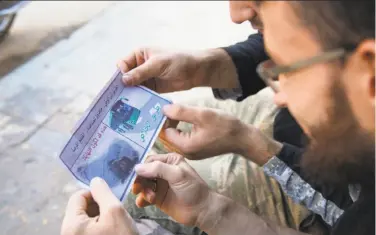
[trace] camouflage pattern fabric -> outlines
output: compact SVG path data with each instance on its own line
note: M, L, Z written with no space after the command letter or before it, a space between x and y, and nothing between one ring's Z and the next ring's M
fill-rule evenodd
M251 162L241 156L234 154L227 154L215 157L198 161L187 161L208 184L213 189L222 194L227 196L249 208L253 212L264 218L275 222L282 226L298 229L300 222L310 213L303 206L296 204L284 194L281 188L277 182L265 174L262 168ZM197 100L194 99L184 102L184 104L219 109L229 114L236 116L244 122L254 125L269 136L272 136L273 130L273 122L278 109L273 103L272 92L267 88L241 102L237 102L230 100L223 101L217 100L213 97ZM177 223L174 220L154 206L150 206L145 208L138 208L135 204L135 196L131 193L125 201L126 209L136 221L143 221L153 225L151 230L140 230L140 234L158 234L169 235L169 231L174 234L180 234L191 235L202 234L203 232L197 228L185 226ZM152 150L153 153L167 153L168 149L158 140ZM186 123L180 123L178 127L183 130L188 130L192 127Z

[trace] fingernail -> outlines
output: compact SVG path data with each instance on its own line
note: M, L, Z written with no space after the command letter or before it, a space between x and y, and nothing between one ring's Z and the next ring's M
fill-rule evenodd
M171 135L169 134L174 133L175 133L175 130L172 128L167 128L164 130L165 136Z
M127 85L130 85L131 81L131 76L129 74L125 73L126 74L123 74L122 78L123 82Z
M147 188L145 191L147 199L149 203L153 203L152 202L154 196L154 193L151 189Z
M172 105L170 104L166 104L168 105L164 105L163 108L162 107L164 113L169 112L170 109L171 111Z
M95 177L91 180L90 185L97 184L102 184L106 182L102 179L103 178L98 177Z
M141 164L139 164L135 165L135 168L134 168L137 174L138 173L142 171L142 167Z
M147 199L149 203L152 203L152 195L148 194L147 195Z

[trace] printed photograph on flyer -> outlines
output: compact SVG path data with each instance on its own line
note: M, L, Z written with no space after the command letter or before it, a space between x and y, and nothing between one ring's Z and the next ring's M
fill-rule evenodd
M103 121L107 126L121 135L132 140L141 146L147 148L150 142L164 118L162 111L162 107L167 104L170 104L171 102L147 90L140 87L125 87L118 98L113 104Z
M73 166L71 170L75 177L88 186L94 177L100 177L105 180L116 196L120 199L131 185L134 172L134 166L141 162L146 153L146 150L130 140L120 135L107 126L102 124L99 128Z

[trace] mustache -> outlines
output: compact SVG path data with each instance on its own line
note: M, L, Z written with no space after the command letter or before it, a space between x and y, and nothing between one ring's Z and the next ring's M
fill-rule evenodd
M258 28L262 28L263 26L263 24L260 18L258 17L256 17L251 20L249 20L249 21L253 27Z

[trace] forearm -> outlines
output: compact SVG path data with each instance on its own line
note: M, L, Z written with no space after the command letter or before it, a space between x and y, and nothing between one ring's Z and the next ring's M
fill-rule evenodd
M243 100L249 96L255 94L265 87L265 84L262 80L257 73L256 69L259 63L266 60L268 57L266 54L264 49L263 38L261 34L253 34L248 37L246 41L240 42L230 46L222 48L231 58L231 60L234 65L236 69L237 79L240 85L235 88L229 89L217 88L213 90L213 94L216 99L224 100L229 99L239 101Z
M237 88L240 86L237 75L236 68L230 56L222 49L209 49L196 53L194 56L196 62L197 68L197 77L199 78L195 85L198 86L205 86L213 88L219 88L223 89L228 88Z
M240 131L236 142L239 147L237 152L249 160L256 163L260 166L262 166L266 163L273 157L277 155L282 149L283 145L277 141L274 140L268 137L259 130L251 125L243 123L239 123L242 125L241 131Z
M209 208L198 218L199 222L198 227L207 233L211 235L247 234L258 235L302 235L303 233L287 228L281 227L271 222L265 220L255 214L245 207L224 196L214 192L212 192Z

